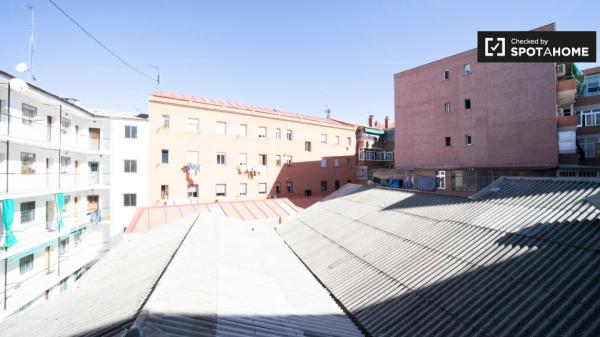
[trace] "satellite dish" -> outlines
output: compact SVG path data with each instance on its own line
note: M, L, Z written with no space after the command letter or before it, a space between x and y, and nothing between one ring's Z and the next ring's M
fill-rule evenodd
M19 78L14 78L9 81L11 89L17 91L23 91L28 89L28 84L23 80Z
M16 65L16 71L20 73L27 71L29 68L28 64L24 62L22 62Z

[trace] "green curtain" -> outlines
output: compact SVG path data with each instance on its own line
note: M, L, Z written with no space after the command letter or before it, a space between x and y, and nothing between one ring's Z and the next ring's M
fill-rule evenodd
M8 248L16 244L17 240L14 234L11 229L14 217L15 202L11 198L6 200L2 200L1 205L2 203L2 222L4 230L4 236L2 244L2 247Z
M62 193L58 193L57 192L55 200L56 198L57 217L57 229L60 231L64 226L63 217L62 217L64 205L64 194Z

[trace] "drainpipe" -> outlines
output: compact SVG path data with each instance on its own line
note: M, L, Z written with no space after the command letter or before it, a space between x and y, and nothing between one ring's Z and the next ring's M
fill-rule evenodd
M7 308L7 284L8 266L8 257L4 259L4 298L3 305L5 311Z
M11 105L11 90L10 81L8 84L7 106L7 136L10 136L10 131L11 111L10 112ZM9 191L9 142L7 139L6 144L6 193L10 192Z

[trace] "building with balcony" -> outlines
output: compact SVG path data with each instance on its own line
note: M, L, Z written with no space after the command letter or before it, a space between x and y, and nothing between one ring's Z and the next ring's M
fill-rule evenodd
M565 89L558 96L555 63L477 63L477 50L474 49L394 74L395 94L395 169L404 186L437 191L441 193L470 194L483 188L499 177L517 175L537 176L554 175L558 166L557 102L566 107L570 96L574 94L573 83L565 84ZM554 30L556 25L550 24L536 30Z
M290 198L326 195L353 179L355 174L355 125L330 118L304 115L249 105L163 92L149 96L149 137L148 168L149 176L148 205L157 205L273 198L282 196Z
M82 108L76 102L61 98L38 87L20 80L5 72L0 72L0 196L2 220L0 251L0 285L0 318L49 297L65 289L75 279L79 277L106 247L107 238L109 234L110 176L110 120L101 118Z
M356 179L358 183L367 184L368 181L373 179L373 172L376 170L393 168L394 162L394 123L390 121L388 116L386 116L383 123L381 123L374 119L374 115L369 115L367 126L361 126L357 127L356 136L357 159L356 174Z

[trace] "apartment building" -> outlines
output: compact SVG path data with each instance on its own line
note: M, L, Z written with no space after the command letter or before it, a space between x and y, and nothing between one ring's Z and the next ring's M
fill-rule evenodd
M108 119L99 118L76 104L16 78L5 72L0 72L0 197L2 208L2 222L0 250L1 265L0 270L0 318L59 293L80 276L105 248L104 244L109 231L110 140Z
M367 126L358 126L356 133L356 145L357 151L356 158L357 162L356 171L356 177L357 183L366 184L373 179L373 172L380 169L389 169L394 167L394 143L395 139L394 127L394 123L390 121L388 116L385 116L383 124L376 120L373 115L369 115Z
M562 103L559 107L558 125L559 131L559 158L560 166L558 172L558 176L575 177L600 177L600 67L591 68L581 71L573 64L558 64L556 69L558 78L557 87L559 91L559 99L562 98Z
M191 96L162 92L149 97L149 177L148 204L155 205L272 198L280 196L295 197L327 195L355 177L355 125L338 120L298 114L260 107Z
M119 239L124 229L128 226L138 207L147 206L148 174L148 114L114 111L105 109L91 108L87 109L98 116L102 116L110 121L110 162L111 182L110 196L111 224L110 239L114 241Z
M553 175L558 165L557 100L557 87L555 63L477 63L477 50L473 49L395 74L395 168L405 170L400 176L416 175L419 181L410 181L424 188L444 192L470 193L484 187L500 176L507 175ZM554 23L537 30L554 30Z

